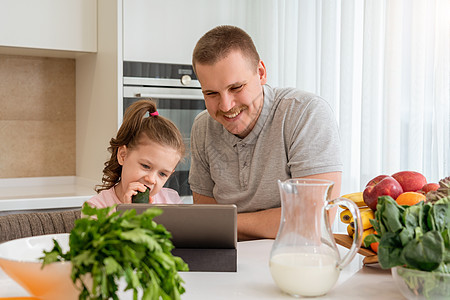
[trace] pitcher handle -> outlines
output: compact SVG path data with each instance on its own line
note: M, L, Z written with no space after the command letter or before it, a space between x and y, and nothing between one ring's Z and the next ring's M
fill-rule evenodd
M347 265L348 265L360 249L362 241L363 229L361 218L360 211L357 205L352 201L343 197L328 201L323 211L326 224L328 228L331 232L331 227L329 222L328 211L336 206L341 205L349 209L352 215L354 220L355 232L352 245L348 252L337 265L337 269L341 270Z

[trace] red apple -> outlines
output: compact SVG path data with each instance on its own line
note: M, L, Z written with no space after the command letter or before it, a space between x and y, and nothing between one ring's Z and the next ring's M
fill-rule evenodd
M409 192L411 191L416 192L420 190L427 182L425 176L418 172L412 171L402 171L394 174L391 176L394 178L400 183L404 192Z
M398 181L392 177L387 175L380 175L369 181L363 193L363 199L366 204L374 211L376 211L377 201L378 203L378 197L383 196L390 196L395 200L403 191L402 187Z
M368 186L372 186L377 184L383 179L387 177L391 177L388 175L378 175L378 176L369 181L366 185L366 187Z
M437 190L440 187L438 183L428 183L424 185L419 192L420 192L426 195L428 192Z

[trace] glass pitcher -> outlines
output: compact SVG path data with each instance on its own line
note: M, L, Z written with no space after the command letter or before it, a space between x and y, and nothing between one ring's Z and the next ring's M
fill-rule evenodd
M330 199L331 191L334 185L332 181L316 179L305 179L299 178L278 182L281 198L281 218L279 230L271 251L269 265L272 278L281 290L293 296L304 296L308 297L325 295L335 284L339 276L340 271L351 261L359 249L362 238L362 229L360 212L356 204L350 200L344 198ZM347 207L352 214L355 221L355 237L348 253L341 260L331 229L329 216L335 215L338 204Z

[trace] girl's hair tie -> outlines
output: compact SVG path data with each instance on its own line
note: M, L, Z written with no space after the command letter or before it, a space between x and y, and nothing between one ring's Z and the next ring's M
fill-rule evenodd
M159 115L158 111L156 111L149 114L151 116L158 116Z

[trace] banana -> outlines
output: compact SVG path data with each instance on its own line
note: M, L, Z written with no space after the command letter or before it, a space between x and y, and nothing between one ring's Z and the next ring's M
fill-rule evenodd
M365 238L369 235L374 233L375 230L373 228L369 228L363 231L362 240L362 244L363 246L363 242ZM354 238L354 234L353 233L352 238Z
M375 219L375 216L373 211L369 208L367 209L360 209L361 218L363 229L364 230L366 230L373 227L371 223L370 224L370 219ZM354 222L353 218L352 218L349 224L351 226L354 228Z
M349 225L347 227L347 232L350 237L353 238L354 232L355 232L353 227Z
M349 210L347 209L345 210L343 210L340 214L340 219L343 223L348 224L351 222L352 218L352 216Z
M352 193L346 194L340 197L346 198L354 202L358 207L362 207L367 206L363 199L363 192L356 192ZM345 209L345 207L341 206L340 207Z
M340 214L340 219L343 223L348 224L353 221L353 219L352 215L348 209L344 209ZM367 210L370 210L370 208L366 207L361 207L360 210L361 213Z

